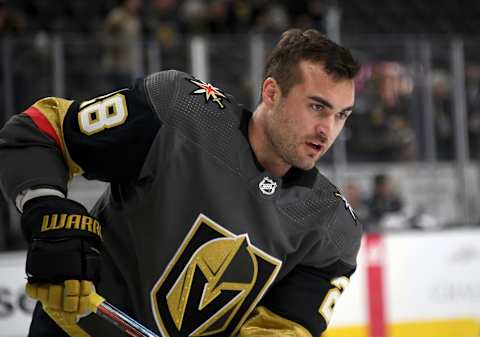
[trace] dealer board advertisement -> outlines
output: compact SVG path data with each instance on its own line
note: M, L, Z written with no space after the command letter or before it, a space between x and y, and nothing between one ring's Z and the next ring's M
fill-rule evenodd
M24 289L25 285L25 274L24 270L25 260L25 252L20 252L16 253L6 253L0 254L0 336L5 337L22 337L27 335L30 319L35 303L25 295Z

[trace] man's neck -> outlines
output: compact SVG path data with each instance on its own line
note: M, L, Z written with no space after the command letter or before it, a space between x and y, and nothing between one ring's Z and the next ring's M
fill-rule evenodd
M266 134L265 127L266 112L262 110L265 108L262 104L258 106L249 122L248 129L248 139L255 155L258 161L262 166L264 168L275 176L280 177L285 175L291 167L291 166L278 157L275 153L272 145Z

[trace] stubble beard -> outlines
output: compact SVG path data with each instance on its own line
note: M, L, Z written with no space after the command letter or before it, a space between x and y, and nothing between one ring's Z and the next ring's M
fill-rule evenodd
M284 117L283 107L281 107L276 112L267 127L267 137L276 156L277 157L287 164L303 170L311 170L315 165L316 159L303 155L303 156L299 153L299 149L305 142L297 137L295 133L290 130L295 130L295 122L290 119Z

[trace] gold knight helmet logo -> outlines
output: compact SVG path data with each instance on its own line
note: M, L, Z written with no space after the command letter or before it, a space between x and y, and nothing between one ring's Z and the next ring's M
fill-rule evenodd
M279 271L281 262L252 245L247 234L236 235L215 223L204 215L200 215L177 253L151 292L155 318L160 329L165 336L233 336L271 284Z

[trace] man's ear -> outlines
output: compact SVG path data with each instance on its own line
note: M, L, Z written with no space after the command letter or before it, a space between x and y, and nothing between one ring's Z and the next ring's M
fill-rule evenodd
M280 89L277 82L274 78L270 77L268 77L263 81L262 88L262 101L268 106L272 106L277 102L280 97Z

